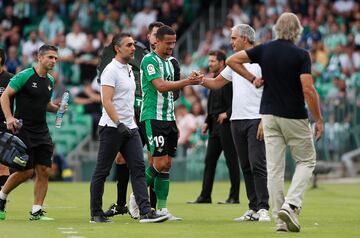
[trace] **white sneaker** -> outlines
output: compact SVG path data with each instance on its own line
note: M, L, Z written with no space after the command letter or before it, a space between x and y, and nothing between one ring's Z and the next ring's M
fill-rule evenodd
M285 203L284 203L280 210L278 214L278 216L282 221L286 223L288 230L292 232L299 232L300 230L300 225L298 220L298 216L300 212L300 209L292 209L289 204Z
M251 210L246 211L243 216L239 217L234 219L234 221L240 222L247 221L258 221L259 219L259 214L254 211L250 209Z
M286 223L282 221L280 221L276 223L276 232L287 232L288 230Z
M268 210L264 209L260 209L257 213L259 216L259 222L270 222L271 220L271 219L269 215Z
M169 221L182 221L183 219L179 217L176 217L169 212L167 208L162 208L158 210L155 212L159 215L165 215L167 216Z
M138 219L140 217L140 213L139 208L136 202L135 197L133 193L131 193L129 199L129 204L128 209L130 216L134 219Z

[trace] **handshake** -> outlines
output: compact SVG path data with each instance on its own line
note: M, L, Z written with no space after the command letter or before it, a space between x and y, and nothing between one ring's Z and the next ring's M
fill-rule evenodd
M203 74L199 71L192 71L189 76L188 79L188 80L190 83L190 85L194 85L203 84L204 82L204 74Z

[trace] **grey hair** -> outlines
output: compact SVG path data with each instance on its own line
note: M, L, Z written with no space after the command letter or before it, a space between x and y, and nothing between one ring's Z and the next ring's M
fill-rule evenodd
M247 37L248 40L250 44L254 44L255 42L255 31L250 25L244 24L238 24L232 28L232 31L236 32L241 36Z
M278 39L289 40L295 43L299 40L303 30L303 28L298 17L293 13L286 12L282 14L281 14L276 23L274 27L274 29L276 33L276 38Z

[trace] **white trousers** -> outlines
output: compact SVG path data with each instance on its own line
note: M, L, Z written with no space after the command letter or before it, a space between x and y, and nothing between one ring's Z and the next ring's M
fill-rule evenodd
M269 115L262 115L265 140L267 164L268 180L268 189L273 208L272 213L275 220L278 221L278 213L282 205L285 203L291 204L300 208L303 200L305 191L314 169L316 162L316 153L314 145L312 131L308 119L290 119ZM284 183L286 146L289 146L292 157L296 163L295 171L286 198L284 196Z

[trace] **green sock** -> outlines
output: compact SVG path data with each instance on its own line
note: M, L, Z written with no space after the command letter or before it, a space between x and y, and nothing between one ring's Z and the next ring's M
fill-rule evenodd
M146 178L146 182L148 187L149 186L153 187L154 185L154 180L157 175L158 174L160 173L156 171L153 166L151 166L147 168L145 172Z
M156 177L155 176L154 185L154 190L156 194L157 198L158 207L159 209L168 207L167 206L167 199L169 191L169 184L170 182L169 177L169 173L160 173L160 175Z

